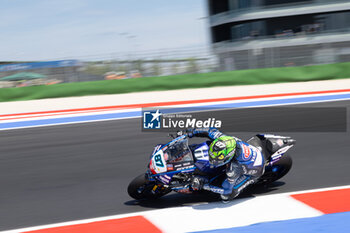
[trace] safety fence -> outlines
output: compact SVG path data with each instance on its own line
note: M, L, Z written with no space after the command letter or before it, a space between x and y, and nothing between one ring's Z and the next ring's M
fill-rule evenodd
M127 53L122 54L118 53L104 54L90 56L76 57L73 59L68 59L52 61L30 62L4 62L0 64L0 87L17 87L48 84L77 82L118 79L165 76L187 74L205 73L217 71L218 65L218 60L208 47L201 47L197 48L190 48L171 50L150 51Z

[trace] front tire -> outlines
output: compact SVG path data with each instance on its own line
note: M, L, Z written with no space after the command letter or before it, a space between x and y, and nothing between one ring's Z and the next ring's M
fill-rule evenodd
M158 185L155 182L152 182L147 179L145 174L141 174L132 180L129 185L127 189L129 196L137 200L144 199L153 199L158 198L164 195L165 195L171 191L159 185L158 186L154 192L153 188Z

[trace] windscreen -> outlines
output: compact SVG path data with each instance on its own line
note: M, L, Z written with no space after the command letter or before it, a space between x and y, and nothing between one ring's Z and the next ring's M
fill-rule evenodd
M191 161L193 160L191 150L189 149L188 142L187 138L183 138L185 139L180 139L173 144L169 146L168 147L165 151L164 149L164 156L167 163L184 162Z

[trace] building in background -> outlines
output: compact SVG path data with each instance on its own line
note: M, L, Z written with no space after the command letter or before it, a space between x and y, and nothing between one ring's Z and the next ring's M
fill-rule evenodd
M334 63L350 61L350 2L346 0L230 0L207 0L209 12L210 31L213 50L219 57L221 70L249 69L256 68L292 66Z

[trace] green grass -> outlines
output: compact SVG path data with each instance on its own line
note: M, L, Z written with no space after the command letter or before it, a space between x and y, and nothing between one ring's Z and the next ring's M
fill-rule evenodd
M319 80L344 79L350 77L350 62L348 63L342 63L314 66L294 67L245 70L199 74L191 74L160 77L148 77L136 79L113 80L86 82L57 84L49 86L36 86L16 88L0 88L0 102L9 101L27 100L49 98L78 96L125 93L151 91L169 90L195 88L222 86L264 84L290 82L299 82Z

